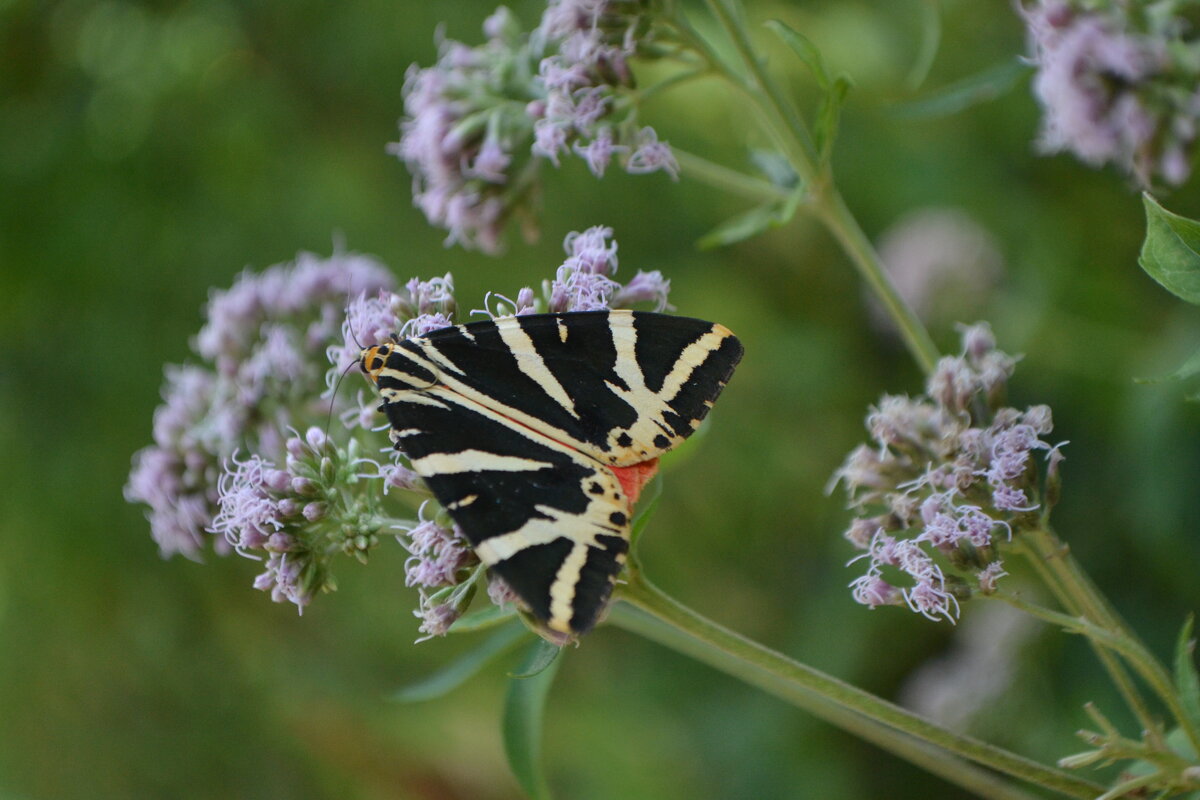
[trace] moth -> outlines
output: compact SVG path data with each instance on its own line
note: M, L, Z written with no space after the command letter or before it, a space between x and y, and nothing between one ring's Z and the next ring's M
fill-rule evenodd
M741 343L725 326L695 319L647 312L614 310L504 317L444 328L421 336L362 349L358 366L378 389L394 443L468 539L482 563L503 578L537 620L560 639L580 635L594 626L605 610L629 549L632 509L644 484L654 475L659 457L691 435L710 410L744 352Z

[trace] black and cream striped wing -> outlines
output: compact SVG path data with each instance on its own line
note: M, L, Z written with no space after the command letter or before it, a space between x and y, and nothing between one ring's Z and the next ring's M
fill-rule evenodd
M741 343L723 326L694 319L630 311L607 311L508 317L445 328L427 335L364 350L361 367L379 388L396 443L475 548L480 560L501 576L549 629L565 635L591 629L604 609L628 551L631 503L616 472L652 460L690 435L707 414L742 355Z
M446 328L412 341L437 369L444 384L462 395L609 465L628 466L655 458L685 440L704 419L744 352L740 343L724 326L690 318L625 310L516 316Z
M547 627L562 634L581 633L591 628L605 607L628 550L630 506L613 472L577 451L525 427L442 385L423 390L396 392L384 405L396 442L471 543L480 560L502 577Z

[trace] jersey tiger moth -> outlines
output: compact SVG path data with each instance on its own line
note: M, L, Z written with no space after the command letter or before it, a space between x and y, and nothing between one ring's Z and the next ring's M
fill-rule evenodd
M629 548L632 508L644 483L654 474L659 456L685 440L706 416L743 354L741 343L720 324L656 313L615 310L514 316L447 327L422 336L362 349L359 366L378 389L391 427L390 436L472 544L480 560L507 582L537 620L560 638L587 632L604 612Z

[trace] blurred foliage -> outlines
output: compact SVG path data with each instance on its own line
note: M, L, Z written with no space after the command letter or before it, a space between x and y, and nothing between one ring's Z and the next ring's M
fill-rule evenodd
M249 587L254 567L238 558L161 562L140 512L120 496L132 452L147 443L164 362L186 361L209 287L228 286L237 271L290 259L299 249L328 253L335 242L379 256L401 276L455 273L460 299L514 290L553 274L564 233L600 223L615 227L624 270L663 269L680 312L726 323L748 350L699 454L673 471L641 551L650 575L667 590L728 626L890 698L916 669L951 648L956 630L892 608L869 612L849 600L841 498L822 493L828 477L862 436L862 415L881 392L919 393L921 377L897 341L871 325L859 283L832 241L805 219L726 249L697 253L694 241L743 206L686 181L612 174L598 183L574 160L547 180L542 241L494 259L449 248L411 206L407 173L383 148L394 139L406 66L434 58L434 28L475 43L488 2L119 2L8 0L0 4L0 511L0 794L17 797L518 798L505 764L499 724L507 662L439 701L401 706L385 699L474 643L458 637L418 645L399 549L383 547L368 567L342 564L339 591L298 616ZM1005 350L1022 353L1013 404L1050 403L1067 452L1059 531L1132 624L1164 658L1186 613L1198 607L1200 412L1176 384L1135 385L1130 378L1167 372L1197 347L1200 319L1136 268L1143 221L1138 195L1117 175L1033 154L1038 112L1024 80L992 100L942 117L901 113L914 102L1011 60L1025 45L1011 4L942 2L940 47L920 87L926 2L750 2L754 19L779 18L820 47L831 69L853 77L833 158L845 196L871 236L919 206L960 206L995 235L1007 269L985 312ZM565 657L549 698L544 751L552 787L572 798L958 797L938 781L724 676L612 628L600 628ZM972 731L1047 762L1074 750L1087 699L1126 723L1090 652L1079 642L1041 628L1011 658L1015 684L974 719ZM668 141L749 171L748 147L761 147L719 85L699 84L655 97L645 115ZM807 109L814 105L810 75L788 48L764 30L760 41ZM1163 200L1176 213L1200 216L1200 194L1188 187ZM541 6L521 1L513 9L531 25ZM933 331L943 347L955 341L950 328Z

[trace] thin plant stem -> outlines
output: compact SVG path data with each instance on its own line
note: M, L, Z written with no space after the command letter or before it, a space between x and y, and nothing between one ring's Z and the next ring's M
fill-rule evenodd
M910 353L924 372L930 375L940 357L940 353L925 327L908 304L899 294L883 267L877 252L835 188L831 187L818 198L812 198L812 208L839 242L863 278L884 305L896 324Z
M1049 526L1044 525L1028 533L1036 548L1059 579L1065 591L1076 603L1082 615L1097 626L1120 638L1126 649L1122 653L1133 668L1162 699L1196 751L1200 753L1200 734L1190 717L1183 709L1169 672L1135 633L1123 620L1069 552L1069 548L1059 540Z
M685 651L741 679L773 692L778 696L805 708L812 705L805 696L820 697L823 704L832 704L941 749L950 754L1070 797L1093 798L1105 789L1101 786L970 737L951 732L922 717L767 648L725 628L677 602L647 581L638 569L629 569L628 583L621 587L620 598L665 624L686 635L694 646ZM678 648L678 637L665 637L662 642Z
M1138 641L1121 629L1113 630L1102 626L1084 616L1073 616L1052 610L1026 600L1017 595L999 590L994 596L1027 613L1068 630L1085 636L1097 644L1122 655L1155 692L1169 709L1182 729L1190 736L1188 716L1177 695L1169 674Z
M703 65L687 70L681 70L655 83L640 91L636 97L636 102L640 104L667 90L672 89L691 81L713 76L712 67Z
M796 687L763 671L747 676L742 676L724 651L713 649L701 640L630 603L617 603L607 619L610 623L740 678L851 734L979 796L991 800L1032 800L1031 796L1004 778L933 746L845 708L816 694Z
M714 69L747 97L762 119L765 131L787 159L804 186L809 205L838 241L866 283L878 297L894 320L910 353L926 374L931 373L940 355L924 325L896 290L872 244L834 187L827 165L819 167L815 146L804 122L757 57L747 31L729 7L727 0L707 0L708 7L734 45L749 78L733 70L690 26L681 11L673 18L681 34L694 44Z
M1111 652L1090 639L1088 643L1105 669L1130 710L1136 717L1140 726L1145 730L1155 743L1164 746L1155 718L1121 661ZM1072 614L1078 615L1082 613L1077 601L1066 589L1042 556L1029 542L1026 536L1016 538L1017 551L1024 555L1042 580L1065 610Z
M815 183L818 177L818 160L816 146L803 120L766 69L754 50L750 36L727 0L707 0L707 6L730 38L750 77L750 93L760 100L762 107L775 126L790 135L790 141L786 149L792 156L793 165L800 177L808 184Z
M696 180L723 191L750 199L757 202L779 202L787 199L792 195L789 191L763 179L754 177L673 147L672 151L684 174Z

